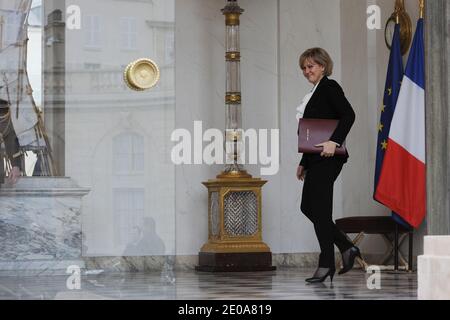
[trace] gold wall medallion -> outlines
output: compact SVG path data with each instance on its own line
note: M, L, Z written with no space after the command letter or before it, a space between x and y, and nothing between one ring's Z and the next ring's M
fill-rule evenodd
M124 80L128 87L133 90L139 91L143 91L151 88L156 85L160 78L160 72L158 67L156 63L149 59L143 58L135 61L129 64L126 68L124 72Z

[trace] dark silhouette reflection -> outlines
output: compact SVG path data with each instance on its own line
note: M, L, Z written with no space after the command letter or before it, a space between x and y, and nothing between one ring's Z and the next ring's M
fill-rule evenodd
M155 222L153 218L149 217L144 217L142 226L134 226L134 238L126 247L123 253L123 256L141 256L146 255L157 254L161 255L165 254L165 245L162 239L157 235L156 230Z
M144 217L142 226L134 226L134 239L128 244L123 253L123 256L128 257L142 257L143 260L145 256L158 256L154 261L160 261L162 269L161 268L160 280L161 284L171 285L175 284L176 279L173 269L174 271L175 258L172 256L162 256L166 253L165 242L158 236L154 219L150 217Z

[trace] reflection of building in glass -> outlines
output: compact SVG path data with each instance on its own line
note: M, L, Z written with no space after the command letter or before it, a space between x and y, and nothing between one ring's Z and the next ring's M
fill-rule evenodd
M47 176L56 174L52 162L45 129L43 125L41 107L42 98L41 81L42 76L41 63L41 42L42 28L41 1L37 0L12 0L5 2L0 2L0 98L7 102L12 113L10 118L18 139L20 147L20 152L26 154L24 171L25 175L40 175Z
M113 152L112 156L113 164L113 170L112 174L115 176L112 190L114 202L113 211L114 209L114 239L116 246L125 246L136 241L140 237L139 232L142 228L145 209L145 189L143 185L137 189L135 183L131 183L133 175L145 173L144 165L145 161L144 154L144 139L140 134L128 133L122 133L113 138Z
M70 4L79 6L81 13L81 30L65 28L63 19L66 8L44 3L46 54L45 62L47 78L46 85L45 106L47 106L49 126L54 128L53 133L54 141L61 139L60 147L54 148L57 158L63 165L64 174L73 178L81 185L90 186L93 190L84 198L83 215L83 231L85 235L85 254L90 256L121 255L129 244L136 236L136 227L142 227L143 219L154 218L157 233L161 238L168 253L173 252L175 243L174 178L174 168L167 156L170 151L170 135L174 127L175 114L174 59L174 0L132 1L102 0L98 1L76 0ZM161 72L160 82L151 90L140 92L131 91L124 83L123 74L125 67L131 62L144 57L157 62ZM140 254L165 254L150 249ZM62 15L60 20L55 10L60 10Z
M122 49L125 50L136 50L137 48L137 19L134 17L121 17L120 19L121 45Z
M116 246L125 246L140 239L141 235L141 229L143 225L144 213L144 189L129 188L112 189L114 197L114 225L115 229L114 231L115 235L114 240Z
M18 30L20 29L22 21L22 16L16 12L13 11L8 14L6 14L6 16L3 21L5 26L4 31L5 29L4 40L2 46L2 47L6 47L10 45L14 44L18 41L18 37L19 33Z
M129 174L144 173L144 138L138 134L132 133L122 133L114 138L113 143L113 174L117 175L124 174Z
M94 49L96 48L100 49L102 41L101 34L101 17L98 15L85 15L83 20L84 40L84 45L86 49L90 48Z

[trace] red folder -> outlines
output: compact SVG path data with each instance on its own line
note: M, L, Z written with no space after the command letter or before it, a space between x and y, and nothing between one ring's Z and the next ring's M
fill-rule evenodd
M300 119L298 129L298 153L315 154L319 154L323 151L323 147L315 147L315 145L328 141L329 141L338 124L339 120L329 119ZM335 155L345 155L346 153L345 140L341 146L336 148Z

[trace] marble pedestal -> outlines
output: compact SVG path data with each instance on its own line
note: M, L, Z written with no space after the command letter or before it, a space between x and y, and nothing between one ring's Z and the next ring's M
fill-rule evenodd
M0 272L30 272L37 271L41 274L51 274L65 272L67 267L71 265L77 265L83 269L84 264L81 258L82 241L81 224L81 198L88 193L89 189L79 187L72 179L65 177L22 177L15 186L0 185Z
M418 299L423 300L442 300L440 299L450 300L450 236L426 236L424 240L424 255L418 257Z

